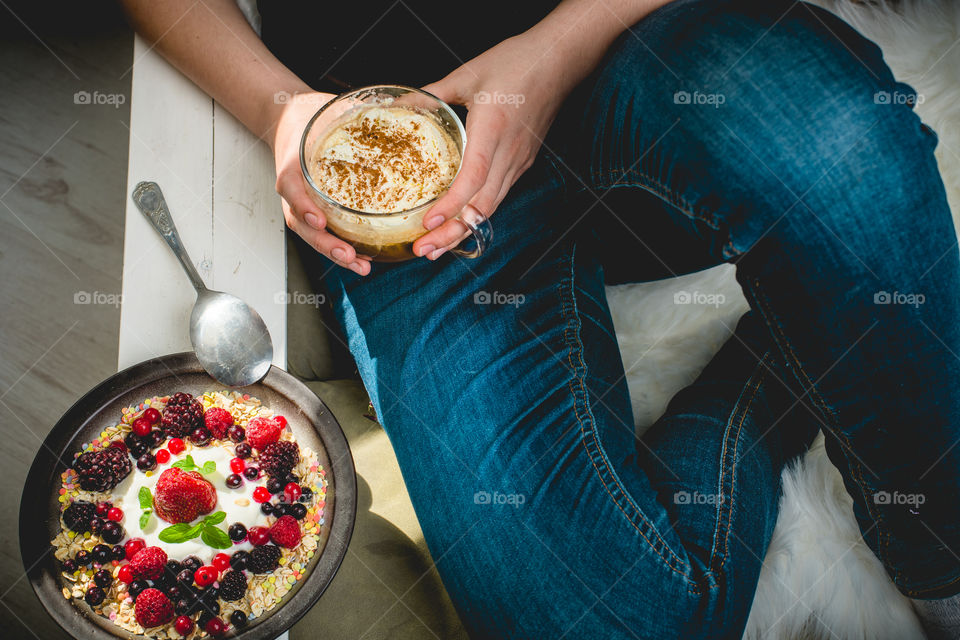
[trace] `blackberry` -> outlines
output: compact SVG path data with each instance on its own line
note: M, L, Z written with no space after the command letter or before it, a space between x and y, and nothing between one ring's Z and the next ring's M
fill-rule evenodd
M223 576L220 581L220 597L226 601L236 601L241 599L245 594L247 587L247 581L242 571L228 570Z
M125 453L114 447L107 448L95 451L89 451L80 455L74 463L74 470L78 473L80 485L83 490L101 492L111 490L119 484L132 470L131 461Z
M279 441L265 446L259 456L260 468L270 476L284 478L300 460L298 444L287 441Z
M268 544L263 546L257 547L250 552L247 567L251 572L259 574L271 573L278 567L281 551L278 546L272 544Z
M63 518L64 526L73 531L79 533L84 533L90 530L90 522L96 515L96 506L90 502L77 500L71 503L63 513Z
M176 393L169 399L163 411L161 426L167 437L176 438L183 438L198 428L204 426L202 405L194 399L192 395L187 393Z

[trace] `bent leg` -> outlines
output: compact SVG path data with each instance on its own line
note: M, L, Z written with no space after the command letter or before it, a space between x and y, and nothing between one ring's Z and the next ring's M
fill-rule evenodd
M728 345L689 392L679 398L646 443L636 442L623 370L606 301L600 264L562 237L566 222L559 177L543 158L521 180L497 213L498 237L489 254L473 262L446 255L435 263L420 260L394 265L377 265L366 279L342 270L331 271L326 279L371 400L395 450L424 534L445 584L469 631L477 637L716 637L739 634L745 622L764 550L775 520L780 467L803 446L803 438L762 437L783 410L769 370L773 359L764 342L747 336ZM682 489L692 495L688 503L674 497Z
M933 153L936 139L909 107L910 87L896 83L876 47L831 14L803 3L680 0L651 15L622 37L582 99L582 110L564 115L570 144L560 154L593 191L629 188L656 194L675 221L708 246L715 260L733 260L751 305L764 318L800 397L813 403L828 437L828 450L843 474L864 538L903 593L916 597L942 597L960 592L960 533L960 458L958 416L960 397L953 384L960 375L960 264L955 233ZM617 216L623 226L642 239L645 219L623 210Z

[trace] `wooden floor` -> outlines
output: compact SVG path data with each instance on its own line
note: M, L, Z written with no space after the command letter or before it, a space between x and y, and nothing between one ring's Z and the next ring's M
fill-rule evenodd
M42 440L57 418L87 389L116 370L119 309L112 304L120 286L128 133L128 99L118 106L93 101L118 102L129 96L133 38L113 2L99 0L82 3L33 3L24 0L0 5L0 311L0 466L4 487L0 494L0 635L7 638L54 638L67 637L43 611L24 575L17 542L20 495L27 469ZM92 104L81 104L88 93Z

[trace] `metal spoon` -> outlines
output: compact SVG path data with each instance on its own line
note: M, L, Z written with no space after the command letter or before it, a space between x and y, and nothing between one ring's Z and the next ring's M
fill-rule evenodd
M198 294L191 316L190 337L196 355L204 369L215 379L228 386L245 386L258 381L265 376L272 362L273 345L265 323L256 311L239 298L226 293L210 290L205 286L183 246L159 186L153 182L140 182L131 194L134 203L153 225L177 257Z

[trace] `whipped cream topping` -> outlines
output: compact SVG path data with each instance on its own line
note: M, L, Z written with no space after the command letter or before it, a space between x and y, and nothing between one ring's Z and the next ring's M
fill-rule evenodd
M410 107L364 107L348 113L315 147L308 167L312 179L319 189L335 201L352 209L372 213L392 213L408 210L433 199L449 187L457 173L460 161L460 153L455 142L434 117Z

